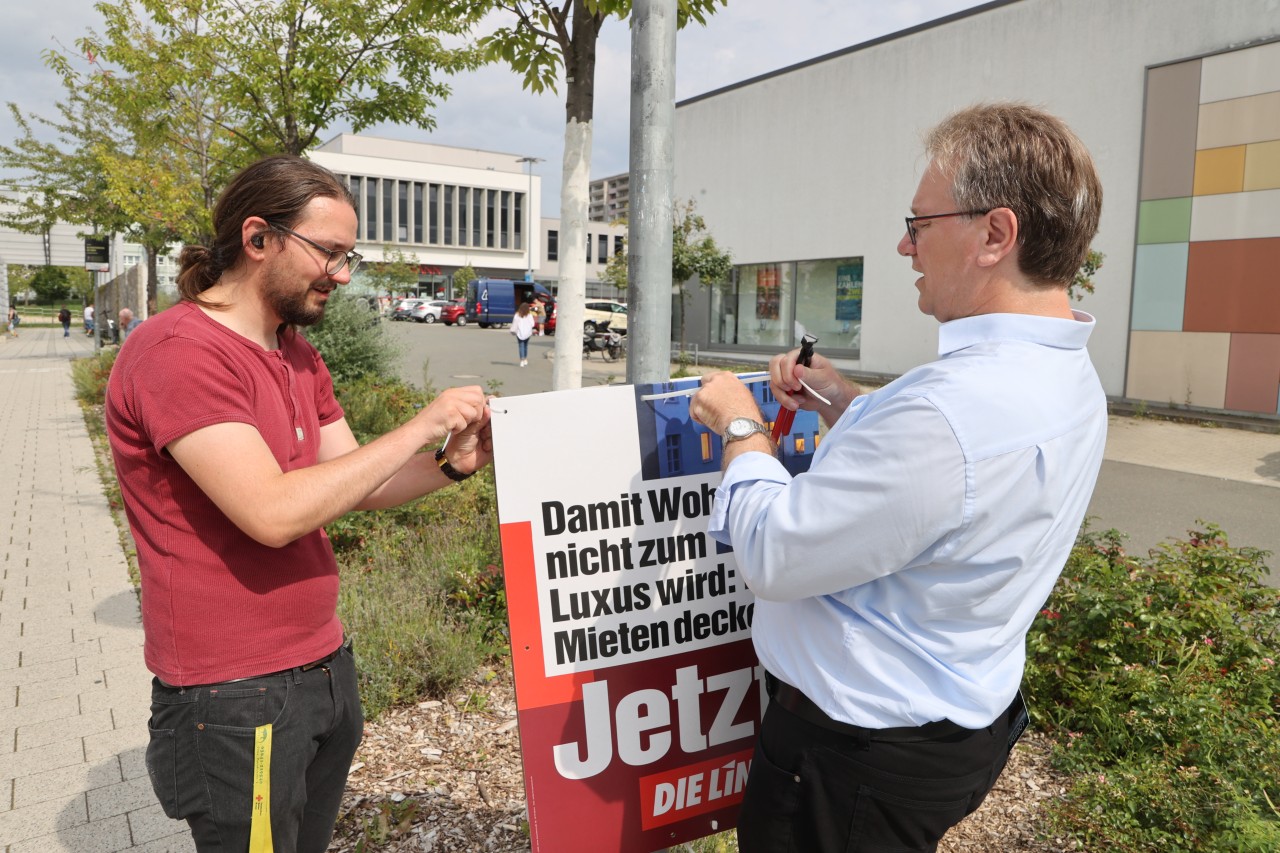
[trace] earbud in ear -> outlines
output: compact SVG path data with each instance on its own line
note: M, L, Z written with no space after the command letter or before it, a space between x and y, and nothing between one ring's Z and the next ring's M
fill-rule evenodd
M264 237L261 235L256 235L251 238L250 242L252 246L258 249L262 249L264 245Z

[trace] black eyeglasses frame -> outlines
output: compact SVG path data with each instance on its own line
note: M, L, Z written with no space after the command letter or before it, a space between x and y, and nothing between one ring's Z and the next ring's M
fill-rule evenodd
M325 266L326 275L332 276L338 274L346 266L353 276L363 261L363 256L353 250L349 251L330 249L299 233L276 223L266 220L272 230L293 236L321 252L327 255Z
M913 247L917 245L917 230L914 224L919 221L960 216L977 216L989 213L996 208L990 208L983 210L970 210L945 213L905 217L907 233Z

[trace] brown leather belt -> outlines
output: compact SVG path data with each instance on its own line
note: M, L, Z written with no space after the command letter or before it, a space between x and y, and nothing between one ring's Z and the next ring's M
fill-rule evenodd
M948 740L971 735L983 730L971 730L945 719L924 724L916 727L868 728L834 720L799 690L766 671L765 676L766 688L771 700L794 715L816 726L865 741L892 742L919 742ZM1019 693L1006 713L1012 718L1022 707L1022 697Z

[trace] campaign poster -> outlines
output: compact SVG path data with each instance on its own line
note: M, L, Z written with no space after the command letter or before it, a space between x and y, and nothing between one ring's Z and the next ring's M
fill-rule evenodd
M492 400L496 483L524 774L533 852L647 853L735 827L764 703L763 676L749 639L754 602L731 552L705 533L721 470L721 439L690 419L688 403L697 378L653 385L599 387ZM819 437L817 415L801 411L781 445L780 458L794 474L806 469ZM769 422L780 410L764 381L749 383Z
M838 266L836 270L836 319L842 321L858 321L862 320L863 266L861 260L855 262Z

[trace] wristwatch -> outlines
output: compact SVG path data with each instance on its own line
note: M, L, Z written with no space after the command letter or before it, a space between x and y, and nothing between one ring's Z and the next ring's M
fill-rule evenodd
M442 473L447 477L455 482L461 482L471 477L475 472L463 473L456 470L449 462L445 454L443 449L437 449L435 453L434 457Z
M723 440L726 444L747 438L756 433L760 433L769 436L769 429L759 422L750 418L740 417L732 420L728 425L723 436Z

